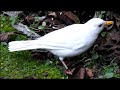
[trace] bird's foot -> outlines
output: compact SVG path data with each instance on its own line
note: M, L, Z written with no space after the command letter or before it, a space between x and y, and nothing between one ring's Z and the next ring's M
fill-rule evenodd
M74 67L72 70L68 69L63 72L68 75L73 75L73 73L75 69Z

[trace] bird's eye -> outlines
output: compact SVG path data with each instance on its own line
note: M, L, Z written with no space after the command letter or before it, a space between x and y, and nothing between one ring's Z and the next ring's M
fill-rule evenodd
M98 26L101 27L103 25L101 24Z

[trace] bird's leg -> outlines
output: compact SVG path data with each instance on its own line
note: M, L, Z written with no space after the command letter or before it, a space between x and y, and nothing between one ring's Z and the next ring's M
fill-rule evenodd
M67 71L68 68L64 61L62 60L60 60Z
M63 72L66 74L72 75L74 70L69 70L67 66L63 60L65 59L60 57L59 58L66 70Z
M64 61L63 62L64 58L60 57L59 58L59 59L62 63L66 70L68 69L68 68Z

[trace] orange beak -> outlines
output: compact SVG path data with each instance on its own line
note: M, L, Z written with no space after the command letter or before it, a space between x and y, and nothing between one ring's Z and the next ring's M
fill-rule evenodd
M104 25L108 26L113 24L115 22L111 21L106 21L106 24Z

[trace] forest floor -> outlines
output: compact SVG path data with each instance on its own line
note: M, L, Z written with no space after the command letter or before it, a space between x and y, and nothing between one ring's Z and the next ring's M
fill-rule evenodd
M84 14L81 14L82 12L60 11L53 12L51 11L43 12L45 11L41 11L39 12L24 12L21 14L15 20L14 18L9 16L2 13L0 15L1 26L0 33L0 43L1 41L0 48L0 78L3 79L91 79L116 78L120 78L120 32L119 28L117 28L120 23L120 22L116 22L112 29L108 31L103 31L91 49L79 56L71 58L65 59L65 61L67 64L69 68L75 68L75 70L72 76L66 75L64 73L64 68L61 63L56 56L55 56L48 52L35 52L31 50L26 51L14 52L9 52L8 49L8 44L10 41L17 40L17 41L22 40L27 40L28 38L29 37L23 34L16 34L15 32L21 33L15 29L12 25L16 23L16 22L20 22L27 26L32 30L38 34L42 36L48 33L57 29L59 29L71 24L76 23L84 23L91 18L92 18L95 12L84 12ZM119 14L114 13L113 17L115 15L120 18ZM108 12L103 12L104 16L105 19L105 14L107 13L108 15ZM112 18L113 21L116 21L116 17ZM42 20L43 16L46 16L46 18ZM92 15L89 18L88 15ZM107 19L111 20L111 17ZM54 26L56 28L51 28ZM61 16L60 14L62 12Z

